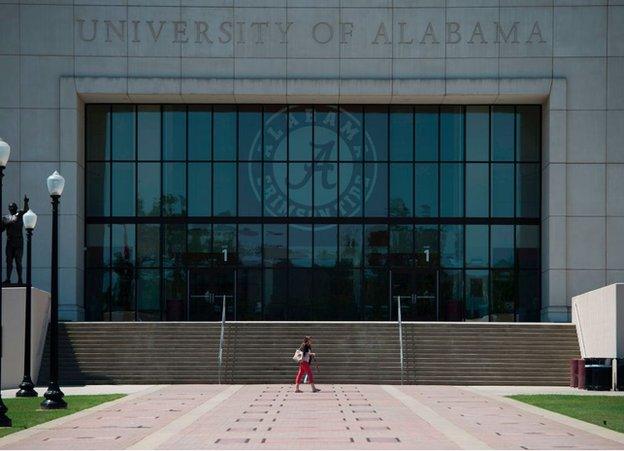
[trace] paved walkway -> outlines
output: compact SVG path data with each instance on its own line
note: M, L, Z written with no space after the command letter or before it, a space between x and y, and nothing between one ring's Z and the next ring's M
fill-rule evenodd
M0 439L1 449L220 449L444 449L624 449L624 435L516 402L502 397L490 390L473 387L345 385L322 386L323 392L295 394L289 385L175 385L147 387L124 398Z

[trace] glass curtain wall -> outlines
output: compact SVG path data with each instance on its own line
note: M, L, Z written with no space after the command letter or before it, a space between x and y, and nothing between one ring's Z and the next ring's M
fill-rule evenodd
M393 295L412 295L415 319L482 321L540 321L540 209L541 107L530 105L472 106L262 105L120 105L92 104L86 106L85 263L85 308L88 320L211 320L219 308L205 304L207 293L229 293L236 303L228 308L228 317L244 320L393 320Z

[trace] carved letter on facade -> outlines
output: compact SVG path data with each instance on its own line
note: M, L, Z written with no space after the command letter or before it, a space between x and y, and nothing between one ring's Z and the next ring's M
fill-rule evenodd
M233 23L228 21L227 21L220 23L220 30L223 35L224 36L219 36L219 42L223 44L229 43L232 39L232 33Z
M289 30L293 23L294 22L287 22L285 25L281 22L276 22L275 24L277 25L279 30L281 34L281 39L280 43L283 44L287 44L288 40L287 39L287 34Z
M516 21L513 24L511 28L507 34L504 33L504 31L498 22L494 22L496 29L496 36L495 43L501 43L500 38L502 37L505 43L507 43L513 32L513 38L510 43L519 43L517 36L517 25L520 23Z
M150 20L150 21L145 22L147 23L150 30L151 35L155 43L156 42L157 42L162 31L166 23L166 21L160 21L158 31L155 30L153 24L154 26L154 22Z
M186 31L187 21L173 21L174 29L174 38L173 43L188 43L188 38L186 35Z
M112 42L111 35L111 31L123 42L125 41L126 25L126 20L119 20L120 28L118 28L109 20L105 20L106 34L106 42Z
M199 44L202 43L202 38L206 42L210 44L214 43L213 42L207 35L208 28L208 24L204 21L196 21L195 24L196 34L195 32L196 38L194 42Z
M347 36L351 40L354 23L349 22L342 22L339 24L340 30L340 34L341 38L340 43L342 44L346 44L350 42L347 40Z
M326 44L332 40L334 32L332 27L329 23L325 22L318 22L313 26L312 33L313 38L317 43L322 44ZM323 29L325 31L319 31Z
M487 41L485 40L482 28L479 22L476 22L475 27L474 27L470 40L466 43L473 44L474 44L474 40L477 35L480 39L480 43L483 44L487 44Z
M458 44L461 40L461 35L459 32L460 24L456 22L446 22L446 44Z
M434 44L439 44L439 42L435 34L433 26L431 22L429 22L427 26L424 34L420 42L420 44L426 44L426 40L428 37L431 38L431 43Z
M379 44L379 39L383 37L384 41L383 43L386 44L391 44L391 42L388 36L384 22L381 22L376 33L375 38L372 42L372 44Z
M79 24L79 35L81 39L81 40L89 42L94 41L97 35L97 28L98 20L94 19L91 20L92 26L92 32L90 37L86 37L84 34L84 24L85 20L81 19L76 19Z
M543 43L547 42L543 39L541 30L538 22L536 21L533 26L532 31L526 43L532 44L533 42L533 38L534 36L538 38L538 43Z
M399 44L412 44L414 40L412 38L408 41L405 40L405 27L406 23L404 22L400 22L398 23L399 27L399 38L400 36Z
M263 26L267 28L267 30L269 26L269 22L252 22L250 25L251 28L256 28L256 40L253 42L256 44L264 44L262 29Z

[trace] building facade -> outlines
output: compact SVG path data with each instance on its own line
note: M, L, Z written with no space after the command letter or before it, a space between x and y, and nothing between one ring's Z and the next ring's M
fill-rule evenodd
M68 181L61 201L60 316L70 320L214 320L220 317L220 296L227 295L228 318L243 320L394 320L399 296L404 319L452 321L567 321L571 296L624 278L624 48L624 5L616 2L541 0L385 1L230 0L75 1L7 2L0 5L0 134L13 148L6 172L4 198L13 202L27 194L40 218L34 241L34 285L49 288L50 207L44 180L56 168Z

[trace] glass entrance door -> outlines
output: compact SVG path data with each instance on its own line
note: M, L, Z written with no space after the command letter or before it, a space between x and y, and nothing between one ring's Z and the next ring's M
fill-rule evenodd
M404 321L435 321L439 319L439 274L437 270L391 270L391 288L390 292L392 307L391 321L397 320L397 307L400 296L402 319Z
M226 320L236 320L236 270L228 268L198 268L196 269L189 269L188 304L188 321L221 321L223 296L226 296Z

